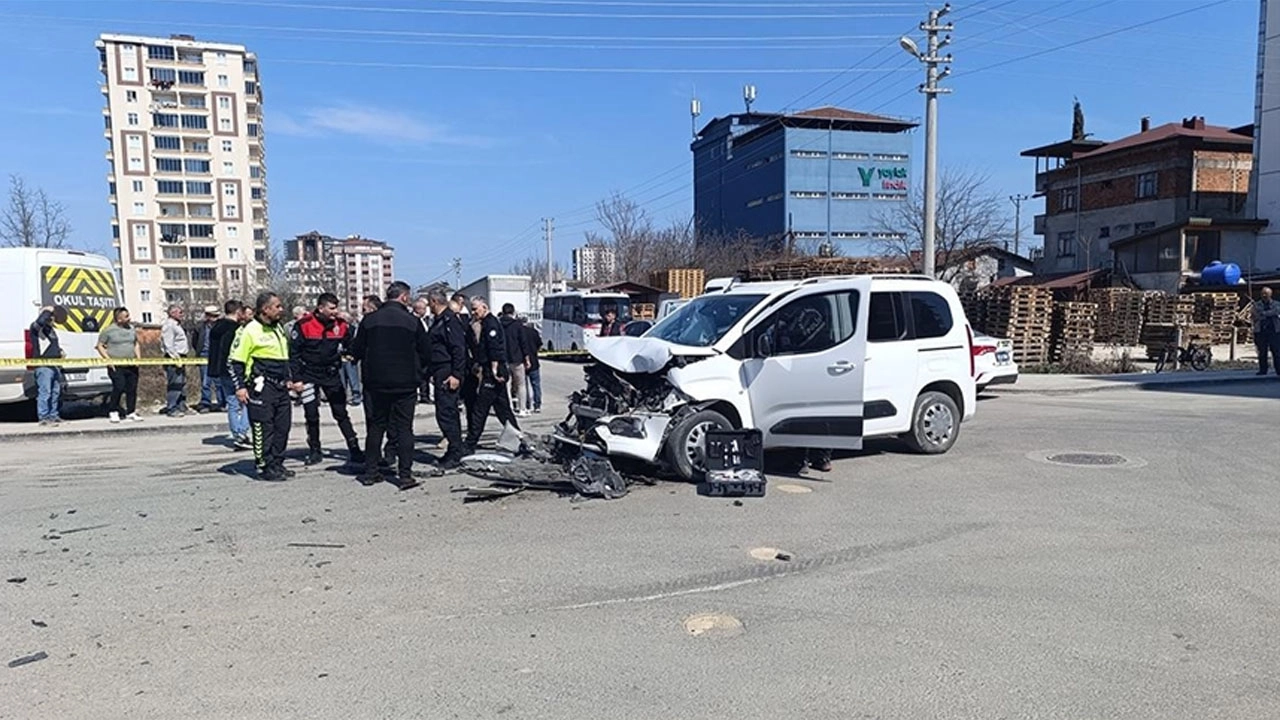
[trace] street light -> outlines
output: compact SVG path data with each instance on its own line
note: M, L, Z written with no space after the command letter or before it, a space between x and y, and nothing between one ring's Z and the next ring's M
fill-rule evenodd
M927 51L922 52L915 41L903 35L898 42L904 51L926 66L926 82L918 88L926 97L925 132L926 136L925 155L922 258L924 275L936 276L937 163L937 94L950 93L949 89L938 87L938 82L950 74L950 67L939 70L939 64L949 64L952 59L950 55L940 56L938 51L951 43L951 36L939 37L939 32L950 32L953 28L952 24L941 25L940 18L950 12L950 4L938 10L931 10L926 21L919 28L927 33Z

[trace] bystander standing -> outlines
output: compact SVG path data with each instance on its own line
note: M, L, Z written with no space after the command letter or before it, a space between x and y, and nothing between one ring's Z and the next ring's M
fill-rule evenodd
M48 306L42 308L37 318L30 327L30 333L33 344L34 357L47 360L57 359L66 357L55 326L66 323L68 315L66 308L58 306ZM61 368L54 366L38 366L34 372L37 388L37 415L40 426L54 426L60 424L61 393L63 380Z
M141 348L136 329L132 324L130 314L126 308L120 307L113 310L113 323L100 332L96 348L100 356L108 360L141 360ZM141 417L136 412L139 371L138 365L124 365L108 364L108 374L113 386L108 402L110 423L116 424L122 420L141 421Z
M163 355L169 359L176 360L184 358L189 354L190 349L189 338L182 324L184 313L182 305L171 305L168 310L167 316L161 325L161 347ZM187 413L186 382L186 370L183 365L164 365L166 380L166 405L162 413L172 417L182 417Z
M1253 327L1259 367L1258 375L1268 375L1268 353L1271 357L1271 365L1276 373L1280 376L1280 302L1274 300L1271 288L1266 287L1261 290L1261 298L1253 303Z

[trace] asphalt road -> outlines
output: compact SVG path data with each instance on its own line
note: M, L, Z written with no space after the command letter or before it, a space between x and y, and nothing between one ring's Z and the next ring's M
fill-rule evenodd
M44 650L49 659L0 672L0 718L795 718L1268 718L1280 716L1280 478L1275 469L1277 383L1189 393L1128 390L1069 396L1008 396L985 400L950 455L923 458L882 443L861 457L841 459L825 481L772 479L767 498L741 502L700 497L683 484L642 487L621 500L578 502L532 492L490 504L462 505L444 478L417 492L364 487L328 468L304 472L290 484L262 485L222 471L243 458L195 433L49 439L0 445L0 578L26 577L23 583L0 582L0 662ZM1042 460L1061 452L1112 453L1128 460L1117 467L1069 467ZM552 365L545 372L554 395L574 385L578 368ZM340 548L290 548L289 543L333 543ZM793 554L784 562L762 547Z

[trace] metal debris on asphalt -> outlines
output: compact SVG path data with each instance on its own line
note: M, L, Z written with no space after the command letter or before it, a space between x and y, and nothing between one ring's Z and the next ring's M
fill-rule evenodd
M789 562L793 559L793 555L791 553L783 551L779 551L775 556L776 559L780 561Z
M41 628L47 628L48 624L42 620L32 619L31 622L33 626Z
M297 542L287 543L287 547L302 548L317 548L340 549L345 548L346 544L332 543L319 543Z
M36 653L14 659L8 663L8 668L15 668L43 660L48 658L47 652L41 651Z
M110 527L110 524L102 524L98 525L88 526L59 531L62 535L66 535L89 531Z
M491 485L487 487L469 487L457 489L465 493L463 500L464 504L473 502L499 499L520 493L526 488L522 487L504 487Z

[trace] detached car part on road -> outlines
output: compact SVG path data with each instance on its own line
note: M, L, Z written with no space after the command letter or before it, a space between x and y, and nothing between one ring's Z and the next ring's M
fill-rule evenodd
M571 397L569 417L559 428L556 440L613 457L663 465L684 479L698 479L705 470L705 434L712 429L760 428L766 449L797 448L861 449L865 437L899 436L919 453L943 453L954 444L962 421L972 418L976 407L974 338L952 286L920 276L850 276L815 278L795 282L739 283L694 299L641 337L592 338L585 347L599 363L586 367L586 387Z

